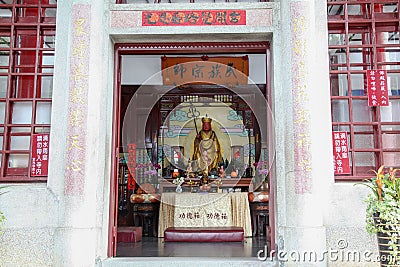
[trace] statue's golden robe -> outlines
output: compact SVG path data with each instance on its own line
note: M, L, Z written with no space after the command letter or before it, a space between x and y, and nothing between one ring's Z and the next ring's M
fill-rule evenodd
M213 130L207 131L201 130L199 133L200 138L195 138L194 145L194 151L192 156L192 160L196 162L198 170L205 171L208 173L213 169L218 170L218 165L222 160L222 153L220 143L214 131Z

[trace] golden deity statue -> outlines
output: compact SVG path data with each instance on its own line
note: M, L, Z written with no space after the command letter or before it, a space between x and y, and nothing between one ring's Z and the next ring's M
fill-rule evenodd
M197 163L197 169L202 171L206 173L206 175L213 170L218 171L218 164L223 162L221 148L220 143L217 137L215 132L211 129L211 125L212 119L207 117L202 117L202 130L199 131L194 141L194 149L192 157L192 160Z

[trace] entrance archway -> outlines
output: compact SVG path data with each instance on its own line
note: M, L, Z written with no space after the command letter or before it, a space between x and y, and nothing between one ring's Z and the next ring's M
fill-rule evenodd
M185 103L194 103L196 98L214 99L215 103L239 103L240 101L231 101L240 99L239 95L253 94L253 106L260 99L254 96L254 90L250 87L255 86L266 102L269 98L269 85L267 77L268 53L268 43L260 43L230 44L180 44L180 50L176 50L177 45L116 45L116 86L114 103L116 107L114 121L114 167L111 197L110 229L110 256L116 256L116 244L117 226L136 224L133 218L134 213L130 197L143 183L152 185L157 194L160 190L160 176L164 181L171 177L172 168L165 168L163 157L160 162L160 144L165 136L164 130L166 117L178 105ZM216 56L250 56L253 61L250 65L259 63L263 61L261 71L264 80L258 84L243 86L234 86L230 90L216 85L192 84L180 86L165 85L157 79L144 87L140 79L153 70L147 68L163 55L171 55L178 57L198 56L200 54L207 57ZM161 165L161 170L156 170L158 175L155 180L150 180L143 173L151 174L152 168L143 170L142 177L137 177L137 165L134 166L135 171L120 166L128 164L127 160L129 156L128 144L135 144L135 157L140 157L138 153L148 158L152 166L156 164ZM152 105L143 108L152 112L141 112L139 105L134 105L133 116L137 118L142 116L143 120L132 120L130 134L134 129L139 129L141 133L132 139L124 137L124 118L132 97L138 100L149 98L157 99ZM242 120L243 129L248 132L248 137L254 136L253 142L261 142L255 140L260 127L252 121L256 114L250 109L242 108L235 110L236 116L243 111ZM249 151L245 160L250 165L261 160L261 143L260 146L254 146L254 157ZM269 219L266 223L272 227L271 233L274 232L273 190L270 190ZM272 120L272 116L269 112L269 120L262 121L262 128L267 129ZM130 62L141 62L140 67L135 70L129 70ZM267 151L263 159L272 163L273 152ZM272 135L263 139L268 150L273 139ZM128 72L131 78L136 75L139 79L127 83L124 79ZM240 178L252 180L248 172L245 176L243 171ZM141 86L145 95L135 94ZM164 100L175 98L179 101L164 101L161 96L167 96ZM186 125L178 129L181 131L192 127ZM161 152L162 157L165 150L165 145L163 142ZM273 186L273 177L269 176L269 184ZM151 166L144 166L144 162L134 162L146 168ZM145 234L149 236L149 228L145 227ZM270 242L274 245L274 237L272 233ZM173 155L168 161L174 161ZM137 145L144 151L139 151ZM161 186L161 193L165 188ZM163 91L170 93L164 95ZM253 131L250 135L250 127ZM235 146L229 145L230 149ZM139 123L141 121L150 123Z

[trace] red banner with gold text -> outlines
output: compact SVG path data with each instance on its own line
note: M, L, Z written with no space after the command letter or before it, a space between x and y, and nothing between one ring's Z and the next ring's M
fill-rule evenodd
M387 86L387 75L386 70L367 70L367 80L368 102L368 106L389 106L389 100Z
M48 170L49 148L49 133L44 133L40 134L35 134L32 136L31 161L31 176L47 176L48 174Z
M334 174L336 175L345 174L349 174L351 173L349 156L348 145L347 132L340 131L336 131L332 133L333 140L333 144L334 166Z
M169 10L167 11L142 11L142 26L223 26L242 25L246 25L246 10Z

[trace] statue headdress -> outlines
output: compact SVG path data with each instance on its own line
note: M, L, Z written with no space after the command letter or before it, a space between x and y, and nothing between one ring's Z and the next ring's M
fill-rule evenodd
M202 122L205 123L206 122L211 123L212 119L208 117L207 118L207 114L205 118L204 116L202 119Z

